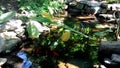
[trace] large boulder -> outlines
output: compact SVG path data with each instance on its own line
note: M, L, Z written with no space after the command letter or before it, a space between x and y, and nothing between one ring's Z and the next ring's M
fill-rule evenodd
M24 26L22 26L22 21L18 19L11 19L8 21L0 24L0 52L4 51L9 52L17 45L17 43L21 41L21 40L18 36L17 38L18 35L21 36L24 34L25 30L24 31Z

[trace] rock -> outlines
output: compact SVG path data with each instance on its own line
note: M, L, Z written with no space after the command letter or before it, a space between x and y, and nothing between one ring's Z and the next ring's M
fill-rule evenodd
M10 19L10 20L1 24L0 25L0 52L5 51L6 52L10 52L14 47L15 49L16 44L22 40L18 37L17 38L18 35L21 36L24 34L25 30L24 31L24 26L22 26L22 21L18 19Z
M1 68L1 64L2 65L8 60L5 58L0 58L0 68Z
M0 53L4 47L5 43L5 39L0 36Z
M22 26L22 21L18 19L11 19L8 21L0 24L0 52L4 51L7 52L11 52L12 50L13 49L14 49L17 43L21 41L22 40L18 37L16 36L23 36L24 32L25 32L24 27L25 27L27 26ZM40 35L42 32L48 31L49 33L50 29L49 28L43 25L36 21L31 20L28 22L26 22L26 24L29 23L31 23L35 25L39 31Z
M0 24L0 32L10 30L14 30L19 28L22 27L22 25L21 27L22 21L21 20L13 19L12 19L7 22Z
M18 35L21 36L24 34L25 30L24 31L23 27L21 27L13 31Z
M5 32L1 33L1 34L4 39L8 39L19 38L15 36L17 35L15 32L11 31L9 32Z
M98 7L102 4L100 2L93 0L91 1L87 1L87 4L90 6L94 7Z
M57 62L59 63L58 66L58 68L66 68L65 63L61 61Z
M79 68L79 67L73 64L69 63L66 64L67 68Z
M92 63L90 63L90 61L83 60L79 59L71 59L65 62L59 61L58 60L59 65L58 63L58 68L93 68Z
M113 11L120 11L120 4L118 3L116 4L108 4L108 10L111 10L111 7Z
M66 66L69 68L94 68L92 66L92 62L80 59L76 58L75 59L71 59L67 61Z
M24 11L26 10L23 11L19 14L18 12L17 15L18 17L22 17L22 16L30 18L28 17L35 17L37 14L36 15L34 11Z
M6 52L10 52L18 45L16 44L22 40L19 39L10 39L5 41L6 43L4 47L6 48L2 51L6 50L4 51Z
M10 52L14 47L14 45L15 47L17 43L21 41L20 40L18 37L14 36L16 34L12 32L10 33L9 31L8 34L4 35L4 33L0 33L0 52L5 51L9 51ZM13 34L13 35L12 36L12 34Z

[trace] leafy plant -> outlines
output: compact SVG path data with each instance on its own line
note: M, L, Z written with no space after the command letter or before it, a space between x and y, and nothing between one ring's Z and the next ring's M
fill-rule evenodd
M31 23L29 23L27 27L28 37L34 39L39 37L39 32L35 25Z
M113 35L115 31L111 29L105 29L101 31L95 32L93 32L93 29L96 29L88 26L82 27L81 23L72 18L64 18L64 21L59 24L58 21L54 21L55 18L57 18L53 15L58 14L60 14L63 10L65 2L60 2L60 0L18 0L19 4L19 7L20 13L29 12L33 12L31 13L36 14L35 16L25 17L26 16L19 18L23 20L23 22L25 22L31 20L31 19L37 21L42 24L47 26L47 27L51 28L54 26L56 27L49 32L44 32L41 34L39 34L39 32L37 28L36 28L34 24L30 23L28 24L26 32L28 33L28 37L33 39L37 38L37 40L35 40L36 47L34 50L34 58L41 58L44 60L38 60L33 62L36 62L39 66L40 61L47 60L47 61L54 58L54 60L57 60L58 57L63 59L67 59L67 57L73 57L77 54L80 54L81 56L76 56L83 59L84 57L81 55L87 56L86 60L87 59L90 60L96 63L97 61L97 50L99 43L102 40L100 39L107 38L108 40L112 40L114 39ZM13 12L9 12L9 13L2 14L0 18L0 23L4 23L3 22L8 20L14 16L15 15ZM61 17L57 17L58 19Z
M53 55L53 52L57 52L59 54L59 58L62 58L67 59L64 57L74 57L76 53L79 53L86 56L87 54L87 59L93 61L95 63L97 63L97 49L101 40L101 39L106 38L109 40L113 40L115 38L112 36L114 33L115 32L111 29L106 29L102 31L94 32L93 31L94 28L88 27L90 26L83 27L79 24L81 23L73 19L66 18L60 26L57 21L56 24L53 20L54 18L54 14L56 14L62 12L63 7L64 3L59 2L55 0L56 1L48 0L29 0L25 0L26 2L24 3L24 0L22 0L21 5L21 6L20 10L24 11L31 11L31 10L35 12L35 14L38 14L34 17L29 18L37 21L51 28L51 24L52 25L54 24L57 28L53 30L50 31L50 33L46 33L46 32L42 34L39 36L37 31L37 30L33 25L29 25L29 27L27 31L29 32L29 36L33 38L39 38L38 39L38 41L35 41L39 44L35 47L37 48L44 49L40 51L42 51L42 56L40 52L39 54L38 52L37 57L43 57L41 56L48 57L52 57L56 58L57 57ZM81 57L77 56L80 58L84 58L80 56ZM22 3L24 4L23 6ZM38 62L39 64L39 61Z
M1 14L0 19L0 23L6 22L7 21L11 18L15 16L15 12L6 12L8 13Z

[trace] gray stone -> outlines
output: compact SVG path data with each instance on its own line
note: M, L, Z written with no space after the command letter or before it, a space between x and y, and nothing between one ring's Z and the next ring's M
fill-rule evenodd
M16 19L12 19L7 22L0 24L0 32L10 30L14 30L19 28L23 26L21 26L22 22L23 21Z
M5 43L5 39L0 36L0 53L5 47L4 48Z
M0 58L0 68L1 66L2 65L8 60L5 58Z
M22 25L22 21L18 19L10 19L10 20L1 24L0 25L0 52L3 51L9 52L10 51L14 48L14 45L15 47L17 42L21 41L20 38L17 37L17 35L22 36L24 34L25 30L24 31L24 26L20 26Z
M24 27L21 27L13 31L16 33L16 34L20 36L24 34L25 30L25 29L22 28Z
M4 50L7 52L11 52L11 49L12 51L15 47L16 46L17 46L16 42L17 43L21 40L19 39L8 39L10 40L6 40L6 43L4 47L6 48Z
M16 43L20 41L20 39L14 35L16 34L12 32L6 32L9 34L4 35L4 33L0 33L0 52L4 51L7 50L5 51L12 50L12 48L15 48L13 47L17 44ZM12 36L12 34L13 34L13 35Z
M8 32L5 32L1 33L3 38L6 39L8 39L19 38L15 36L18 35L14 32L12 31Z

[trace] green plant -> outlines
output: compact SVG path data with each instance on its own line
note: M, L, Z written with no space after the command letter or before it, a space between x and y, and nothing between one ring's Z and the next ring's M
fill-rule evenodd
M61 59L64 60L69 59L67 58L79 57L79 58L88 60L94 62L92 63L97 63L97 51L99 44L102 41L100 40L106 38L106 40L114 40L116 39L115 36L116 31L113 29L100 29L100 30L96 32L92 31L96 28L92 28L96 25L85 26L84 24L81 25L81 22L75 19L71 18L65 18L59 24L58 20L56 21L53 20L57 17L54 16L57 14L59 14L64 11L63 10L65 4L64 0L63 2L59 2L62 0L16 0L20 3L18 4L19 8L19 12L24 14L24 12L28 12L28 14L31 12L36 15L34 16L22 16L17 18L21 19L26 25L26 22L29 22L30 20L34 20L50 28L51 29L50 32L44 32L40 34L39 33L38 29L36 28L34 24L29 23L27 27L26 28L26 32L28 33L28 37L33 39L36 46L31 56L29 57L36 60L31 60L34 62L38 65L45 61L45 63L49 63L54 62L52 63L57 63L56 61ZM15 16L15 14L14 12L10 12L2 14L3 13L1 9L0 10L0 23L7 21L14 16ZM59 15L58 19L61 18ZM83 25L86 27L81 26ZM51 28L54 27L53 29ZM88 25L90 24L86 24ZM47 67L47 64L46 65Z
M34 39L39 37L39 32L35 25L31 23L29 23L27 27L28 37Z
M37 38L36 45L37 45L35 50L35 52L37 48L37 56L34 57L40 57L38 58L44 57L46 59L54 58L54 60L58 60L55 58L61 58L66 59L66 57L73 57L77 54L75 53L80 53L81 56L76 55L80 58L83 58L82 54L83 55L88 57L86 59L93 61L93 63L97 63L97 49L102 38L106 38L110 40L111 40L115 39L110 35L114 34L114 30L113 32L112 29L106 29L102 31L95 32L91 31L95 28L88 27L90 26L82 27L79 22L74 19L69 19L65 18L65 19L61 24L61 25L56 21L52 20L56 17L53 15L61 13L64 6L65 2L64 3L59 1L53 0L19 0L20 3L19 6L20 7L19 10L24 11L31 12L32 10L33 14L36 14L36 16L30 17L29 18L27 17L28 20L35 20L48 27L51 28L53 25L57 27L56 29L52 30L48 33L47 32L43 33L40 36L37 29L34 25L30 24L28 25L27 30L28 34L30 38ZM58 56L57 57L52 53L56 52ZM42 49L40 53L38 53L39 49ZM35 62L37 63L41 62L39 60ZM51 58L48 58L49 57Z
M3 23L7 21L11 18L15 16L15 12L6 12L8 13L1 14L0 17L0 23Z

